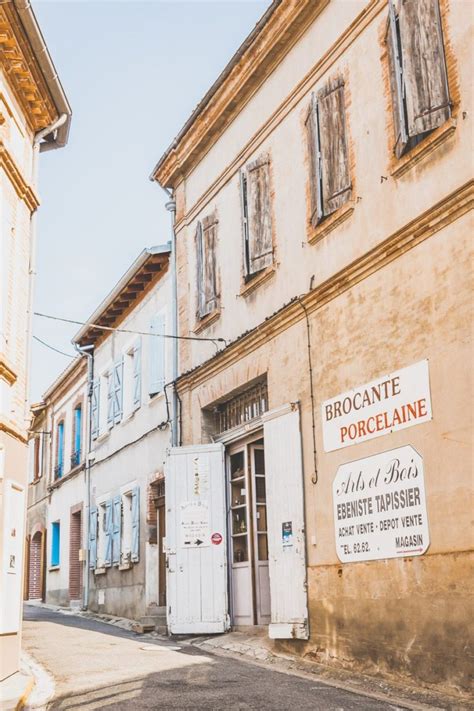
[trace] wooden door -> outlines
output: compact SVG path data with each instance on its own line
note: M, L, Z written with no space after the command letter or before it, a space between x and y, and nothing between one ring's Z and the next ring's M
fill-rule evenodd
M166 535L166 523L165 500L165 496L158 498L157 507L157 529L158 535L157 539L158 549L158 602L159 606L166 606L166 554L164 550L163 545Z
M269 624L271 619L268 550L266 491L264 449L263 444L251 444L249 448L249 458L251 480L252 516L253 526L252 534L254 575L256 610L256 623L260 625Z
M40 600L42 596L42 534L38 531L30 538L29 557L28 595L28 599L33 600Z
M80 600L82 596L82 563L79 559L79 552L81 547L82 535L82 516L81 511L71 513L70 522L70 535L69 558L69 594L70 600Z

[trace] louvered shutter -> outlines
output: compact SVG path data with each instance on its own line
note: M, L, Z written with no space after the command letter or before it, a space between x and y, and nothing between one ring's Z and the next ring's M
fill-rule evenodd
M204 315L204 270L203 266L204 262L204 258L203 251L204 251L202 223L199 220L196 227L195 238L196 260L196 265L197 271L196 275L197 281L197 317L201 319Z
M139 338L135 344L133 352L133 409L139 408L141 404L141 338Z
M106 566L110 566L112 563L112 552L113 530L113 514L112 510L113 504L112 500L108 500L105 504L105 537L106 541L105 550L104 562Z
M398 29L398 20L394 5L393 0L389 0L389 24L387 41L389 61L392 102L395 136L395 144L394 151L397 157L401 156L406 146L408 139L406 127L403 71Z
M100 383L97 379L93 384L92 392L91 413L91 435L93 439L97 438L99 434L99 413L100 391Z
M122 511L122 497L119 495L113 499L113 512L112 516L113 520L112 527L112 561L114 565L119 565L121 556L121 533Z
M329 82L327 86L318 93L318 105L319 135L321 158L322 209L324 217L331 214L349 200L351 188L345 123L344 84L340 78L333 82Z
M400 38L403 67L403 76L406 94L407 130L409 136L413 137L434 129L446 121L450 115L450 103L439 4L438 0L403 0L399 8L399 20Z
M206 218L203 222L203 233L202 237L203 247L203 306L202 315L206 315L212 312L217 306L217 290L216 267L216 251L217 222L214 216Z
M322 217L321 171L321 158L319 142L318 113L318 109L316 95L313 93L311 97L311 101L307 117L305 123L310 163L310 185L311 207L311 223L315 226Z
M164 314L157 314L152 318L150 330L152 335L150 339L150 383L149 392L150 396L162 391L165 383L165 338L163 337L165 332L165 319Z
M140 494L139 487L135 487L132 492L132 525L131 558L133 562L139 562L140 526L140 500L139 496Z
M115 364L113 370L113 412L114 422L118 423L121 421L123 413L123 358Z
M273 261L273 252L270 195L270 180L269 161L265 159L259 159L247 167L247 218L248 240L248 274L252 275L271 265Z
M95 569L97 565L97 536L98 514L98 508L94 506L90 508L89 515L89 566L91 569Z
M107 423L109 428L113 427L114 421L114 373L113 368L109 373L107 377Z

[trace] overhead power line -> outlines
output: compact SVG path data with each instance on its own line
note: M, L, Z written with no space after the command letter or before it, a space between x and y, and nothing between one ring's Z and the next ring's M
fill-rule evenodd
M67 357L73 359L77 357L77 355L73 355L65 352L59 349L58 349L44 341L38 337L34 335L33 334L33 338L44 346L48 348L57 353Z
M56 321L73 324L81 326L86 326L105 331L126 333L130 334L165 338L179 340L212 342L213 344L221 343L228 344L225 338L213 338L193 336L182 336L167 334L162 334L152 333L148 331L142 331L106 326L91 322L85 322L73 319L46 314L39 312L34 312L34 315L40 317Z

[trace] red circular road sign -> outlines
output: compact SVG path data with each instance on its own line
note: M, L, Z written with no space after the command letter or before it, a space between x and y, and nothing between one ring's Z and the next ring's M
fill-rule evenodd
M214 545L218 545L222 542L223 538L221 534L216 532L217 533L213 533L211 537L211 541Z

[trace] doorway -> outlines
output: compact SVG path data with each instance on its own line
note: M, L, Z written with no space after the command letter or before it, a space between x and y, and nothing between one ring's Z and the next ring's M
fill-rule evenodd
M28 592L28 599L33 600L41 600L43 596L43 536L42 532L38 531L30 538L29 561Z
M229 511L230 579L233 625L238 626L266 625L270 623L270 587L269 583L267 515L264 444L261 435L255 439L234 445L229 448L227 466Z
M80 509L71 511L70 522L70 535L69 558L69 597L71 601L81 600L82 596L82 575L83 565L80 559L80 554L82 538L82 512Z
M166 522L165 499L165 495L158 497L156 510L157 516L157 534L158 556L158 605L163 608L166 604L166 554L164 548L164 543L166 536Z

